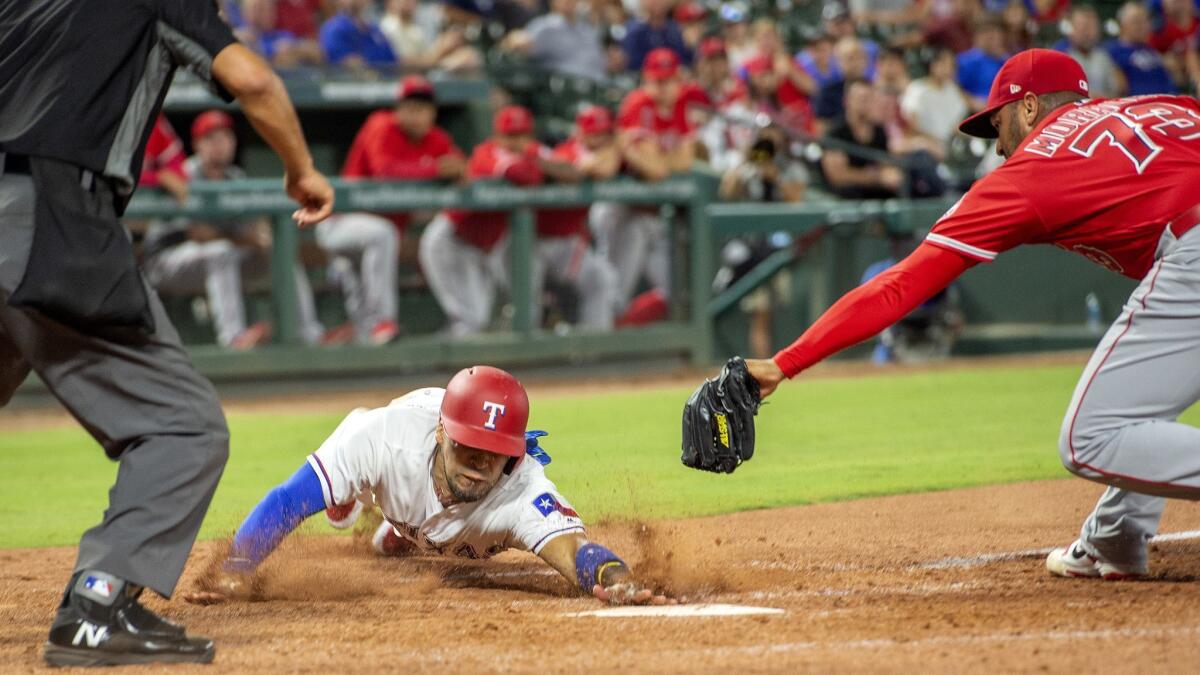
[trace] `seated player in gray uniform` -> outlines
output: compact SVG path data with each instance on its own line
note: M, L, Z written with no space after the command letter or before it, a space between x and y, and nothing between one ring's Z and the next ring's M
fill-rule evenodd
M270 340L271 324L262 321L248 327L243 296L243 278L248 277L264 278L268 273L271 244L270 226L264 216L234 221L190 221L181 218L153 221L146 234L144 246L144 268L148 281L162 294L189 295L205 293L219 345L236 350L250 349ZM237 148L232 118L223 111L211 110L198 116L192 126L191 133L195 154L183 164L188 179L194 182L244 179L245 173L233 163ZM302 268L297 264L294 270L301 338L308 344L316 344L322 336L323 328L317 320L312 289Z

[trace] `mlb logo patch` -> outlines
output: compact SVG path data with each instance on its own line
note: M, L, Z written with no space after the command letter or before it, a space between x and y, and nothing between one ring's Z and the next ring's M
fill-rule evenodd
M110 581L92 576L88 576L85 581L85 588L105 597L111 597L112 591L112 587Z

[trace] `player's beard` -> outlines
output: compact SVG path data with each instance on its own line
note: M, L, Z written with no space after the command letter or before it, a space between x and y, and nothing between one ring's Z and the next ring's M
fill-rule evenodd
M456 502L467 503L481 500L488 494L494 485L479 481L471 481L469 488L461 488L456 479L459 475L451 476L448 467L448 462L444 456L442 462L444 480Z

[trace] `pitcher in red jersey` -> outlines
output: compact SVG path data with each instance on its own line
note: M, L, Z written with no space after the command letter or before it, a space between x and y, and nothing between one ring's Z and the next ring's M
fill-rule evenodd
M1200 429L1175 421L1200 395L1200 228L1200 195L1193 182L1200 173L1200 103L1190 97L1152 96L1090 100L1085 73L1070 57L1047 50L1031 49L1010 57L993 83L986 109L964 121L959 129L970 135L995 139L1005 164L981 180L938 221L922 245L904 261L843 297L797 340L770 359L748 361L750 370L768 396L778 385L835 352L869 338L900 319L967 270L1021 244L1052 244L1140 282L1083 371L1062 426L1058 447L1064 464L1071 473L1109 486L1073 544L1049 554L1046 567L1055 575L1115 579L1143 576L1147 571L1147 542L1155 533L1167 498L1200 499Z

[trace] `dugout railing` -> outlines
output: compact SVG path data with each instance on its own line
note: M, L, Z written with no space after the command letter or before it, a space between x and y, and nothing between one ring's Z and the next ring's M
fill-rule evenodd
M302 236L289 219L294 207L275 178L222 183L195 182L185 205L154 191L139 191L126 214L128 218L230 219L269 214L274 222L271 285L277 344L245 354L194 347L194 356L203 373L219 379L241 379L290 373L340 376L439 369L479 360L510 365L592 361L659 354L683 357L697 365L725 355L713 353L714 319L784 266L794 266L805 279L807 322L830 304L856 271L854 253L866 223L886 222L888 228L913 229L930 225L949 205L949 200L840 201L805 204L714 203L716 178L697 171L652 184L623 178L608 182L523 188L493 181L455 187L434 183L335 180L337 212L385 213L439 209L447 207L510 211L512 281L508 294L512 312L511 329L454 341L439 334L406 336L383 348L312 349L299 344L294 302L295 282L291 272ZM669 320L647 327L605 332L574 330L561 334L532 325L530 263L534 241L534 212L537 208L583 206L600 201L661 208L672 223L674 289ZM801 240L811 235L816 245L803 256L795 248L775 257L715 298L712 289L719 244L731 237L787 231Z
M500 364L575 362L661 353L678 355L698 364L711 359L711 330L707 314L713 258L707 222L707 207L716 190L716 178L696 172L652 184L625 179L604 182L522 188L499 182L479 182L461 187L434 183L335 180L336 211L386 213L453 208L510 212L511 286L508 293L512 311L511 329L452 341L441 334L407 336L381 348L309 348L299 345L294 298L296 290L291 270L298 252L300 234L289 218L295 207L282 190L279 179L254 179L231 182L194 182L187 201L181 205L162 193L138 192L125 215L129 218L235 219L255 215L271 215L274 233L271 266L272 303L278 344L243 354L195 348L192 355L203 373L218 379L243 379L291 372L334 376L428 370L484 361ZM534 242L534 210L585 205L600 201L658 208L672 221L672 249L687 252L673 262L676 282L669 319L651 326L608 332L574 330L562 335L533 326L530 264Z

